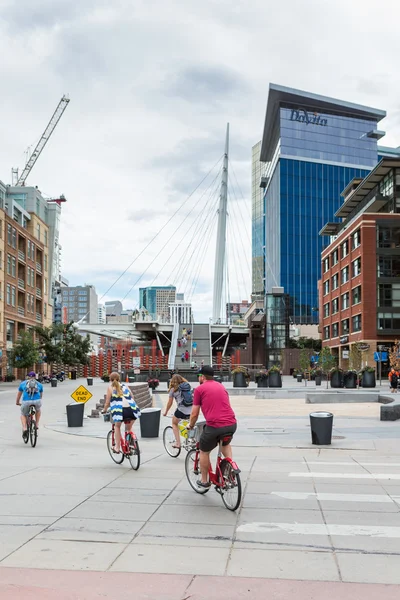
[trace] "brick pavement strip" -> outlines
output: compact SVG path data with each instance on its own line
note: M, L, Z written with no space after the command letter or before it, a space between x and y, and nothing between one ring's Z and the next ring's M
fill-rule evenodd
M0 573L0 600L55 600L100 600L124 597L129 593L135 600L220 600L224 597L228 600L313 600L324 598L331 600L375 600L379 598L386 600L399 600L400 586L375 584L371 585L350 583L289 581L251 578L235 578L233 586L232 579L226 577L140 574L88 572L75 572L31 569L13 569L1 568Z

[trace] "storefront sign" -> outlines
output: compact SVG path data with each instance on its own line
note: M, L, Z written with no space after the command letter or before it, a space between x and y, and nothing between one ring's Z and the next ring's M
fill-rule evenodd
M363 352L364 351L366 351L370 349L370 345L365 343L362 343L358 344L358 346L359 350Z
M328 122L327 118L323 118L317 113L312 113L300 108L298 109L292 109L291 113L290 120L293 121L304 123L307 125L312 124L322 126L327 126Z

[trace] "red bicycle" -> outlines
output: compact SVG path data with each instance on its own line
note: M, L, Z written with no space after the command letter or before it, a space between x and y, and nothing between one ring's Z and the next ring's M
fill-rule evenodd
M107 447L112 460L117 464L122 464L125 457L129 460L132 469L138 470L140 466L140 450L138 441L136 435L133 431L129 432L125 432L124 436L121 435L121 449L120 453L116 453L113 449L115 445L115 425L113 422L112 429L108 432L107 439ZM104 416L105 421L110 421L110 415L106 413Z
M212 469L211 464L209 470L209 480L211 484L215 486L215 490L221 495L225 507L234 512L240 506L242 495L242 489L240 475L240 470L237 465L232 459L223 457L221 449L223 442L231 441L232 437L227 435L219 440L219 449L216 464L215 473ZM200 464L199 459L200 455L199 442L200 432L196 425L194 429L194 434L196 438L196 448L188 451L185 462L185 470L188 481L193 490L200 494L204 494L208 492L210 488L205 488L197 486L197 481L200 476Z

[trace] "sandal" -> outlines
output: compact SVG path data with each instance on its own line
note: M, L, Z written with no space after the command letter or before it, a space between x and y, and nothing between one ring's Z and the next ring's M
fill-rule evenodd
M175 444L172 444L172 448L177 449L181 449L181 448L180 444L179 446Z
M120 454L121 452L119 449L118 451L114 448L116 447L112 447L112 452L116 454Z
M203 481L198 480L197 482L196 480L196 485L199 487L203 488L207 488L211 487L211 483L209 481L205 483L201 482Z

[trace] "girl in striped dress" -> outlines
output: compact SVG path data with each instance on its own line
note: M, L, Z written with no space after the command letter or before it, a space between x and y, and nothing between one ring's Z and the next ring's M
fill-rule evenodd
M112 421L115 425L115 446L112 450L116 453L120 453L121 439L121 426L124 421L125 425L125 431L130 433L135 420L140 417L140 410L135 401L128 387L120 382L120 374L114 371L110 376L110 385L107 391L104 412L110 407Z

